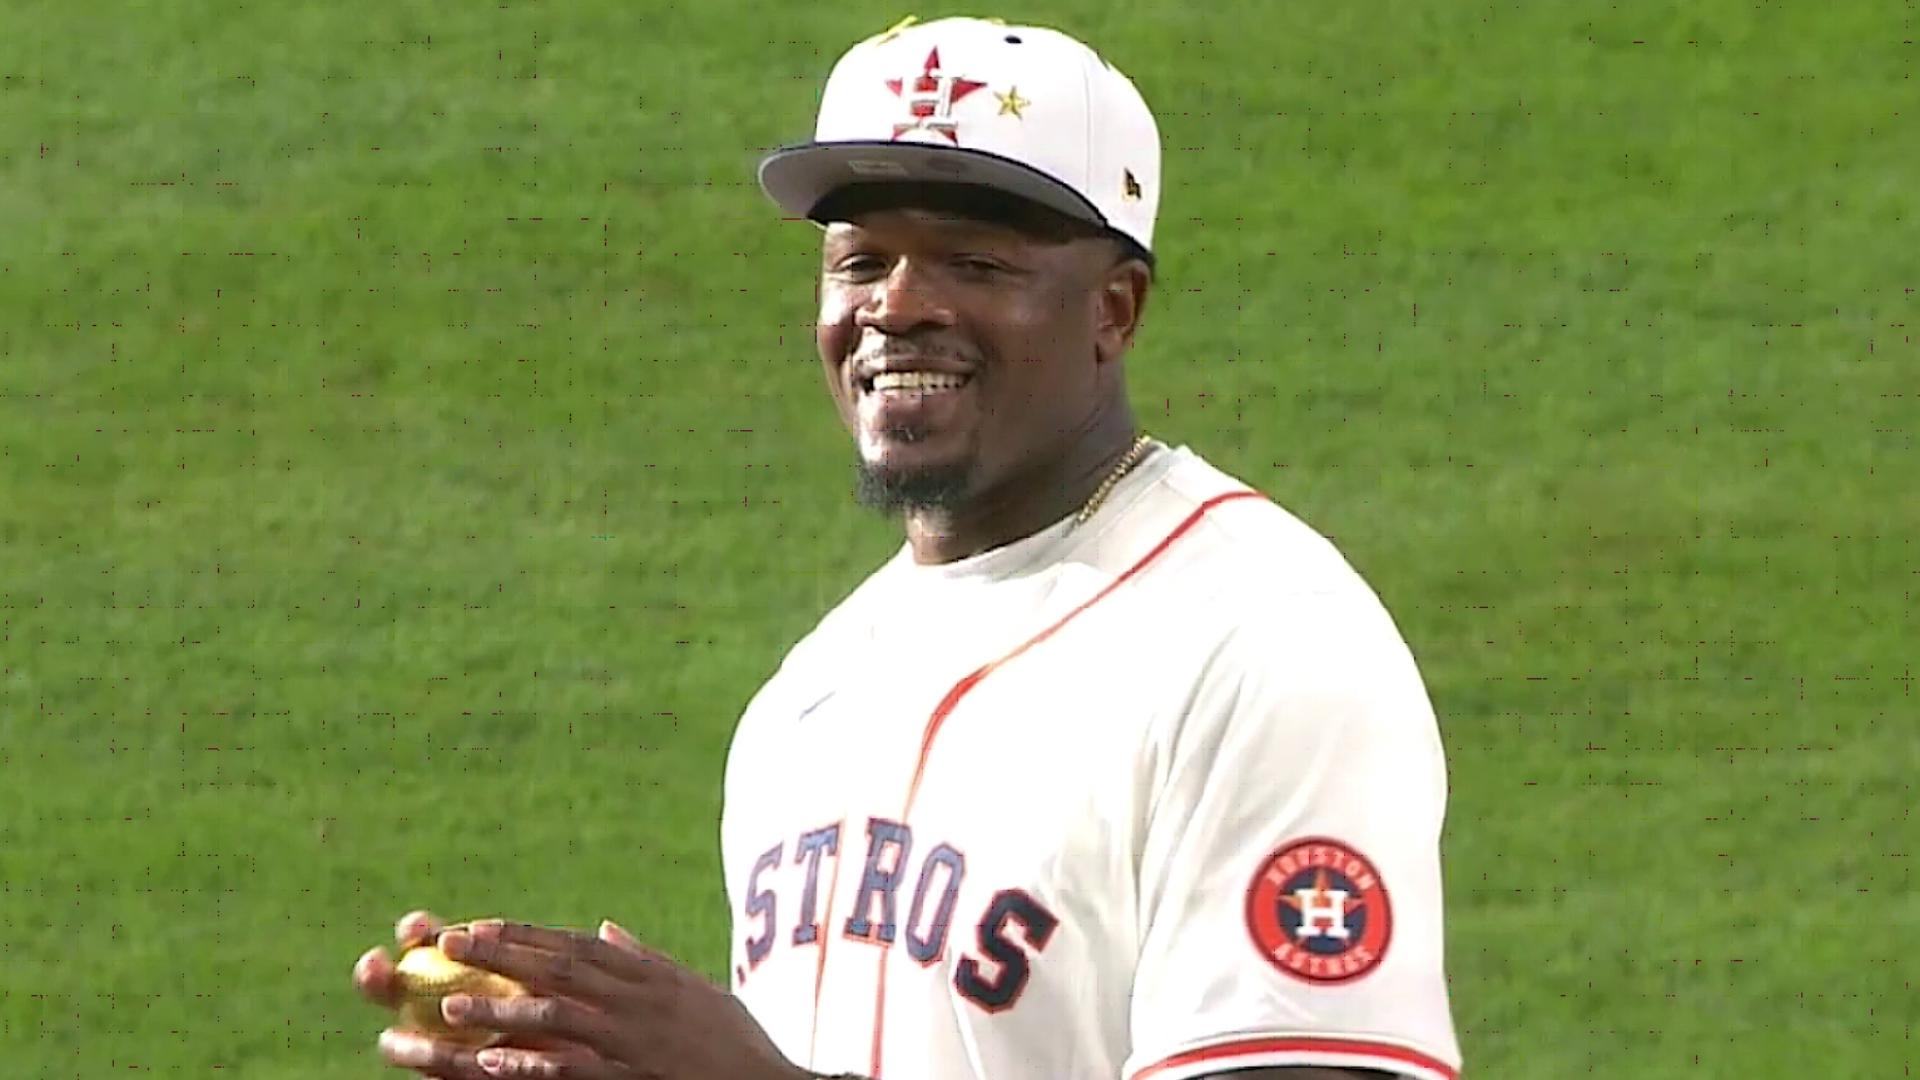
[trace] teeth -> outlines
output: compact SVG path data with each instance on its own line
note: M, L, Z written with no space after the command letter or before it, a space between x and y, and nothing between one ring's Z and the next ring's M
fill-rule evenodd
M897 390L930 391L957 389L967 381L964 376L941 373L909 371L879 373L873 377L872 386L875 391Z

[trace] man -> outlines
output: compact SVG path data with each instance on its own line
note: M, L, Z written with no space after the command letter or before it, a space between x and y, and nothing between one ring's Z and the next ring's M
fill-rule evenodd
M952 18L899 28L853 47L829 77L814 142L769 155L760 179L779 206L825 226L817 340L829 392L856 442L859 498L902 519L907 543L795 647L740 720L728 764L721 841L735 920L729 994L605 924L593 935L487 921L440 934L443 949L528 984L529 998L449 1001L449 1020L508 1032L509 1044L477 1053L417 1035L384 1035L388 1059L435 1075L777 1079L832 1075L950 1080L1455 1077L1459 1063L1442 970L1440 832L1446 781L1434 717L1410 653L1374 595L1325 540L1193 453L1137 435L1121 372L1150 290L1161 159L1155 120L1129 81L1084 45L1051 30ZM392 963L377 950L362 958L356 978L369 997L389 994ZM430 917L403 920L403 940L435 933Z

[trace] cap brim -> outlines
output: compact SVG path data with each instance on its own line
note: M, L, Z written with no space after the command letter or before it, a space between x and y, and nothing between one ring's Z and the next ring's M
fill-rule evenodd
M804 144L775 150L761 161L757 177L765 193L785 211L797 217L812 217L816 207L831 193L851 185L914 182L962 183L998 189L1103 228L1111 226L1093 204L1072 187L1025 164L983 150L885 141L848 141Z

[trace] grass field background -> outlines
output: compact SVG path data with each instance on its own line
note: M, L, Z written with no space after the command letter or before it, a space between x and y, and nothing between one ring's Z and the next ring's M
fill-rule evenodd
M815 232L778 219L750 178L759 149L807 134L820 80L839 50L906 12L863 0L830 7L640 2L87 4L13 0L0 8L0 1035L7 1077L222 1076L288 1080L373 1076L380 1015L352 999L346 969L409 906L580 925L611 916L710 972L723 967L727 932L716 851L719 768L732 720L787 645L898 542L848 499L850 453L820 390L810 343ZM1391 605L1427 671L1450 751L1449 953L1456 1017L1473 1077L1900 1077L1914 1074L1920 905L1913 884L1920 505L1916 444L1920 14L1912 4L1568 2L1159 5L1065 0L997 12L1064 26L1099 45L1157 105L1168 150L1160 283L1130 372L1146 425L1250 480L1336 538Z

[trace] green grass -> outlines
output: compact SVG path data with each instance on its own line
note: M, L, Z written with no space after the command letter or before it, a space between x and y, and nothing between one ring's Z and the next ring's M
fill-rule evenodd
M351 999L345 969L408 906L581 924L612 916L709 971L725 963L716 827L719 769L732 720L785 647L898 541L846 499L848 457L811 360L812 229L780 221L750 181L758 149L808 132L818 82L841 47L904 13L866 0L818 11L713 3L98 5L17 1L0 12L0 1028L10 1077L236 1074L266 1080L368 1076L379 1015ZM1160 5L1060 1L1002 10L1077 30L1132 74L1160 111L1168 155L1161 280L1131 375L1148 426L1255 482L1337 539L1388 600L1427 670L1450 749L1449 928L1455 1014L1475 1077L1900 1077L1913 1071L1920 908L1913 885L1920 509L1914 439L1920 236L1911 205L1916 19L1904 6L1795 3Z

